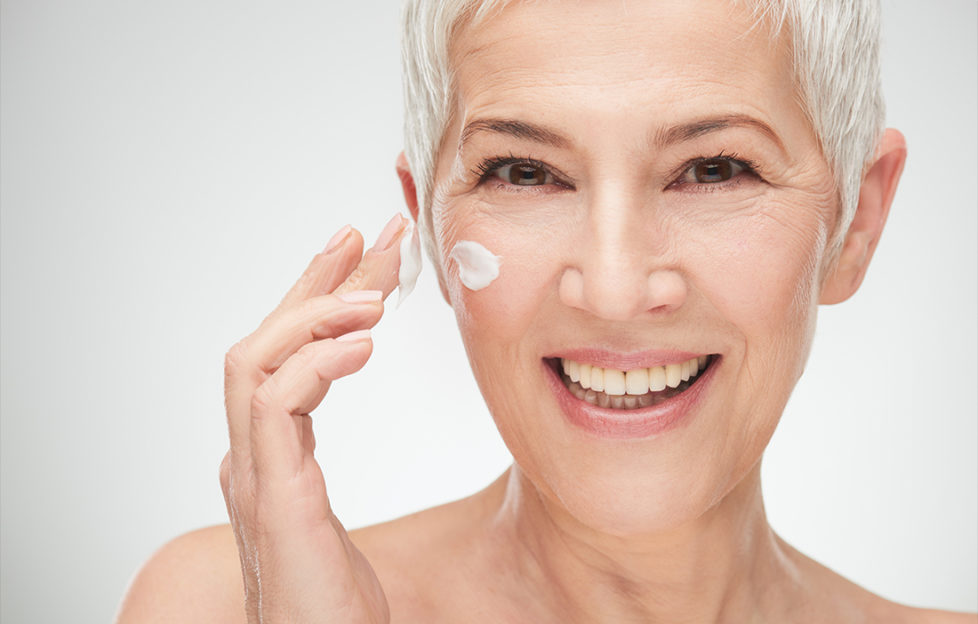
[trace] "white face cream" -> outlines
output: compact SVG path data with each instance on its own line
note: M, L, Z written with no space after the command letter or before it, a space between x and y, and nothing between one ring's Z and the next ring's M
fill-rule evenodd
M398 308L413 290L422 266L419 236L414 223L409 223L410 232L405 232L402 236L400 247L400 266L398 276Z
M487 286L498 277L501 257L496 256L479 243L471 241L459 241L452 250L449 257L457 263L459 270L459 276L464 286L473 291L479 290Z

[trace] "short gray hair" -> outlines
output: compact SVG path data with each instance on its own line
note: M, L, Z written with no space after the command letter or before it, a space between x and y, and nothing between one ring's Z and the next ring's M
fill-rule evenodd
M757 20L768 20L776 33L786 26L791 34L794 70L802 108L809 119L834 178L841 210L831 247L833 255L840 247L854 215L865 167L872 160L884 128L885 109L880 81L880 0L732 0L742 2L752 9ZM462 24L477 22L513 0L406 0L403 11L402 61L403 65L405 154L416 185L422 231L429 256L438 265L431 228L431 205L437 152L450 118L454 75L449 63L449 50L454 34Z

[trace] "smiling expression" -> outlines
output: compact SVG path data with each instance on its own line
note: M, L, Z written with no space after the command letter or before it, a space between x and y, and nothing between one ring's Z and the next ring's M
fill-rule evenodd
M813 332L827 246L838 211L834 184L809 123L798 104L787 45L728 2L578 2L571 5L542 1L514 4L456 37L451 57L457 76L454 112L438 154L432 208L434 234L447 296L454 309L474 372L497 426L518 464L544 495L590 526L621 534L663 529L698 516L721 500L758 462L806 361ZM503 259L498 279L481 291L469 291L447 256L460 240L477 241ZM662 388L651 380L686 361L699 362L687 381Z

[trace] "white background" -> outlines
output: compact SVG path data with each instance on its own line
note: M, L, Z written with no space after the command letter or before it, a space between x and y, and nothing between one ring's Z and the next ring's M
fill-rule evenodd
M216 470L227 445L222 398L222 358L227 347L254 328L334 231L351 221L371 240L402 203L392 164L401 144L397 2L311 2L3 0L2 9L2 133L2 309L2 502L2 622L104 622L110 620L131 574L159 544L187 530L227 521ZM890 124L906 132L910 148L908 168L867 282L852 301L823 311L811 362L766 456L763 476L772 526L799 549L875 592L910 604L978 610L978 430L976 424L978 277L976 270L978 9L974 0L919 2L885 2L885 80ZM472 380L449 308L441 301L429 266L414 296L375 330L375 354L362 373L336 384L317 423L319 451L336 511L350 528L372 523L472 493L492 480L509 460Z

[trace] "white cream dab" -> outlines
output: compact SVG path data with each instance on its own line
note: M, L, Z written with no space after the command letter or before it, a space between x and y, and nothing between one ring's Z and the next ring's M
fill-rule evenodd
M464 286L473 291L483 289L498 277L501 257L496 256L483 246L475 241L458 241L452 250L449 257L455 261L459 268L459 276Z
M398 276L398 308L414 289L422 267L422 263L419 238L417 229L413 223L409 223L407 227L411 231L403 233L400 245L400 266Z

